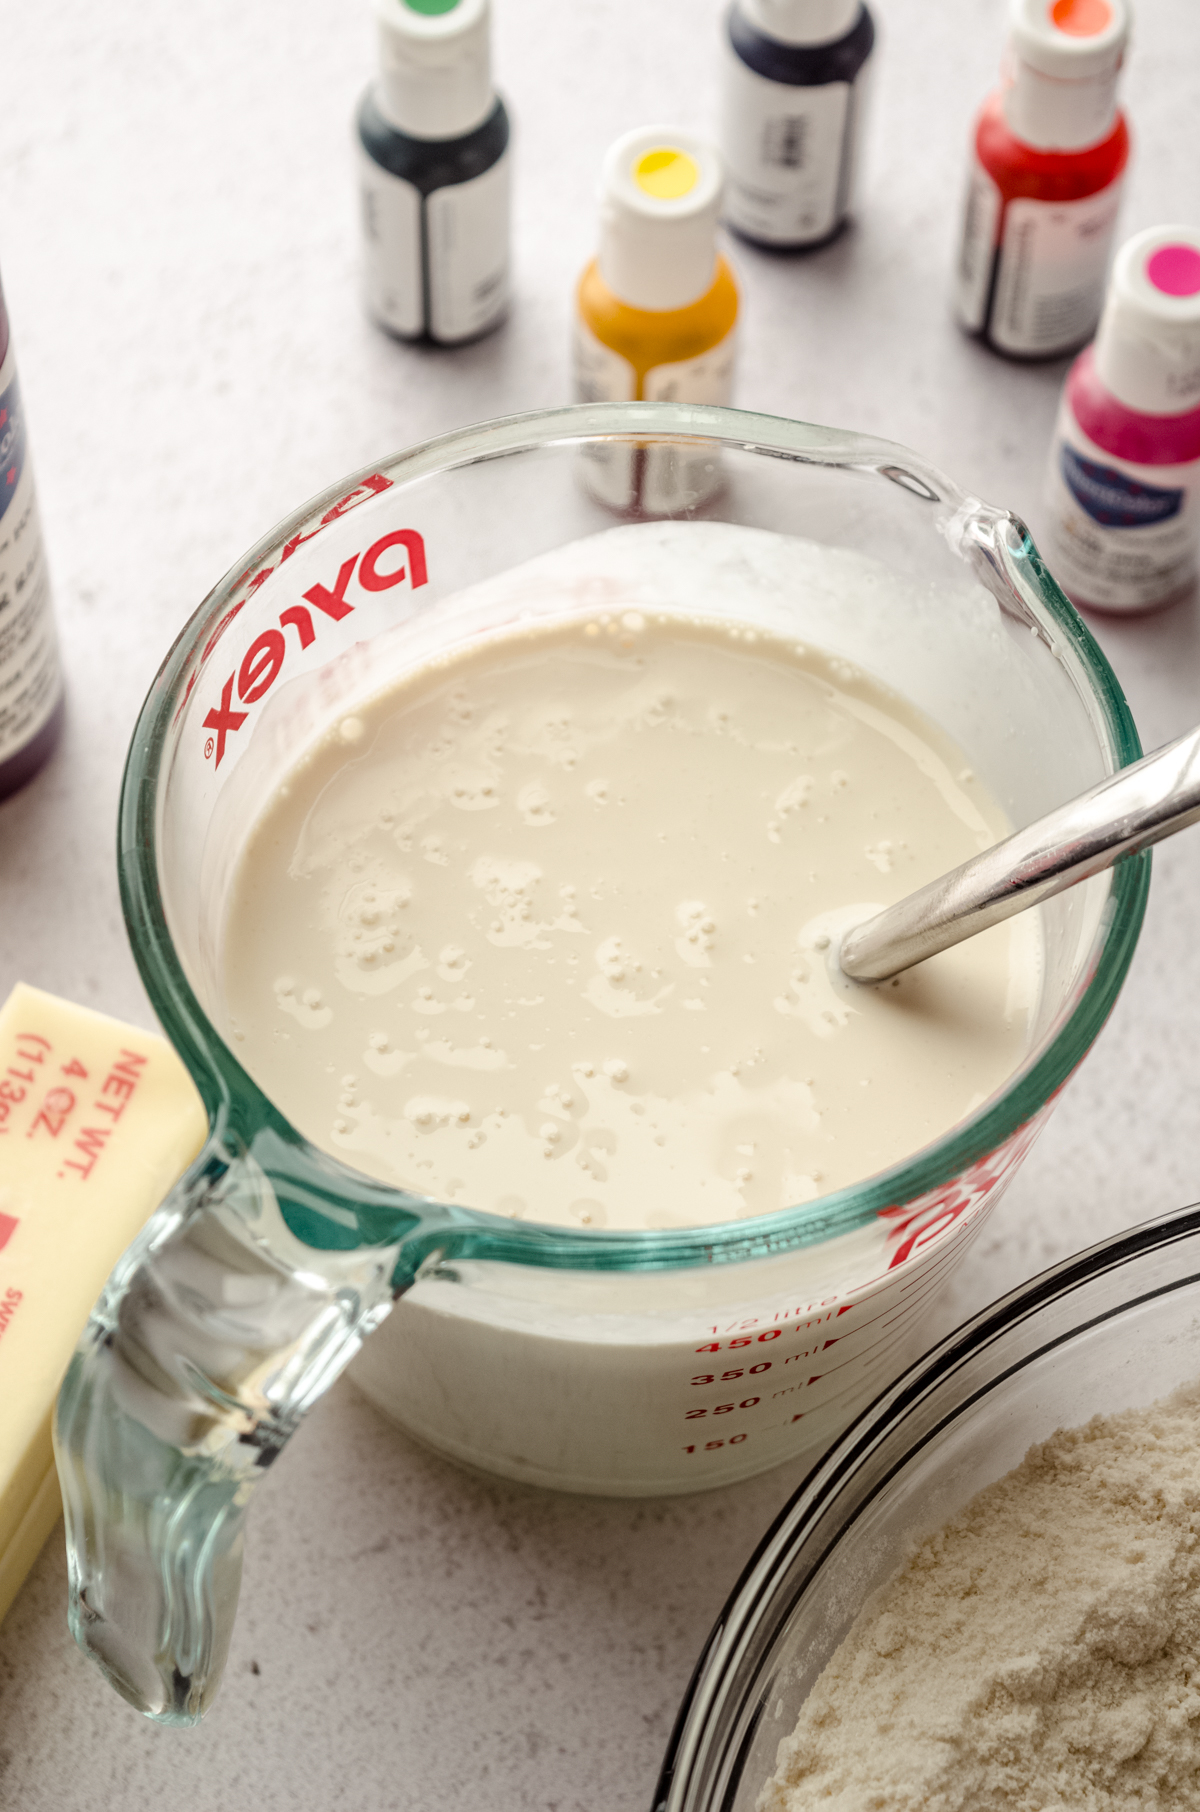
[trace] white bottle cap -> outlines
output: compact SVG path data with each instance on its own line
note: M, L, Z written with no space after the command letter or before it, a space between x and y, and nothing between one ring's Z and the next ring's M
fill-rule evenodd
M1018 140L1040 149L1070 151L1100 142L1112 131L1115 122L1117 82L1130 30L1130 0L1010 0L1010 23L1014 66L1004 102L1006 122Z
M396 129L420 139L443 140L460 137L481 125L496 103L491 77L489 0L375 0L382 76L375 95L381 112Z
M1115 261L1094 349L1096 371L1106 389L1126 408L1149 415L1176 415L1200 408L1200 228L1166 225L1141 232L1122 246Z
M816 46L835 42L849 33L862 11L862 0L740 0L740 9L747 22L767 36L784 44L796 46Z
M614 296L631 307L658 311L674 310L695 302L712 287L717 267L716 231L724 175L717 150L692 135L661 125L628 132L611 147L603 163L599 189L600 216L599 269L603 280Z

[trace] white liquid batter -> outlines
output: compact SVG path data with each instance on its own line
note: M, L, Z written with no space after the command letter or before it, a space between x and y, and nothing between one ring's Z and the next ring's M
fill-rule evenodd
M1023 1059L1038 988L1037 929L1029 918L993 929L880 989L860 988L841 977L834 954L838 932L998 839L1010 827L953 745L915 712L850 666L753 632L633 611L614 611L551 628L509 633L403 679L305 754L252 831L232 892L226 926L224 992L241 1060L307 1137L366 1172L426 1195L525 1219L588 1227L662 1228L721 1222L807 1200L876 1173L937 1138L1001 1085Z

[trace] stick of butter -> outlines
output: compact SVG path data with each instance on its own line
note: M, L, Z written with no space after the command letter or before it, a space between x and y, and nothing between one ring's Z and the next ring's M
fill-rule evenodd
M184 1065L164 1039L19 983L0 1012L0 1621L62 1510L50 1436L54 1398L89 1313L120 1255L204 1143L208 1118Z

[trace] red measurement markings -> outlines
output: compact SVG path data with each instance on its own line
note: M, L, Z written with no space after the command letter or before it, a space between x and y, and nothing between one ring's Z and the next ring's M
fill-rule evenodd
M706 1386L718 1381L725 1383L740 1379L748 1368L749 1374L759 1374L772 1369L772 1361L762 1361L747 1368L733 1369L723 1372L718 1380L716 1374L700 1374L693 1377L690 1382L694 1386Z
M19 1224L19 1220L15 1217L0 1212L0 1251L4 1248Z
M865 1324L861 1324L848 1328L840 1335L832 1335L818 1341L807 1349L787 1356L783 1361L784 1366L802 1361L828 1349L838 1343L839 1340L856 1335Z
M896 1337L886 1332L894 1318L895 1298L904 1293L902 1288L884 1301L883 1312L847 1331L845 1335L825 1341L822 1352L841 1341L853 1338L854 1346L833 1364L788 1389L774 1392L773 1400L801 1389L812 1386L834 1376L837 1372L852 1366L861 1366L875 1354L894 1346ZM858 1340L864 1329L876 1324L880 1325L880 1336L863 1347ZM919 1273L906 1288L923 1280ZM807 1358L811 1354L803 1354L796 1357ZM827 1401L829 1393L823 1393Z
M710 1440L701 1446L694 1444L685 1446L683 1451L687 1453L695 1453L699 1451L709 1452L717 1450L723 1447L744 1443L748 1438L748 1433L741 1433L727 1438Z
M781 1338L783 1330L777 1329L769 1329L754 1336L744 1336L735 1338L723 1343L719 1341L704 1344L694 1349L698 1353L717 1353L724 1348L728 1350L750 1347L757 1342L761 1343Z
M804 1325L812 1325L811 1320L805 1321L806 1316L810 1318L816 1313L818 1320L827 1319L836 1314L844 1313L850 1304L842 1303L840 1297L837 1296L791 1309L787 1309L776 1313L774 1320L792 1321L794 1318L798 1324L804 1321ZM819 1311L825 1311L824 1316Z
M827 1311L826 1319L835 1313L844 1313L848 1304L839 1307L840 1297L836 1295L830 1298L776 1311L771 1318L773 1324L814 1316L814 1312ZM728 1324L723 1330L714 1326L709 1330L714 1339L721 1335L734 1333L743 1334L762 1325L762 1317L750 1317L738 1322ZM776 1331L787 1332L787 1328Z
M685 1412L685 1419L692 1420L733 1412L737 1409L747 1410L758 1405L762 1400L759 1396L754 1396L743 1400L738 1404L731 1403L714 1407L711 1410L705 1407L696 1408Z
M783 1317L791 1324L786 1327L770 1327L756 1334L742 1334L727 1340L716 1339L694 1349L698 1354L744 1348L754 1344L772 1341L790 1333L799 1336L850 1311L854 1303L838 1303L836 1298L827 1303L811 1304L802 1309L782 1311ZM808 1318L791 1320L793 1314ZM777 1312L775 1320L781 1319Z

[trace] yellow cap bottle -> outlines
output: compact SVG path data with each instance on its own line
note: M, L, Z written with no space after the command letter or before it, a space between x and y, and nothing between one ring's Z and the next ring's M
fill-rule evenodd
M577 293L574 367L576 400L584 402L643 400L726 404L731 401L738 300L733 273L715 243L722 191L722 167L716 150L705 142L667 127L651 126L626 134L609 149L600 180L600 239L597 257L584 270ZM591 489L614 507L667 512L700 500L704 484L698 471L689 483L678 470L669 479L665 466L680 467L679 459L657 461L662 470L640 473L635 449L613 446L611 458L593 462Z

